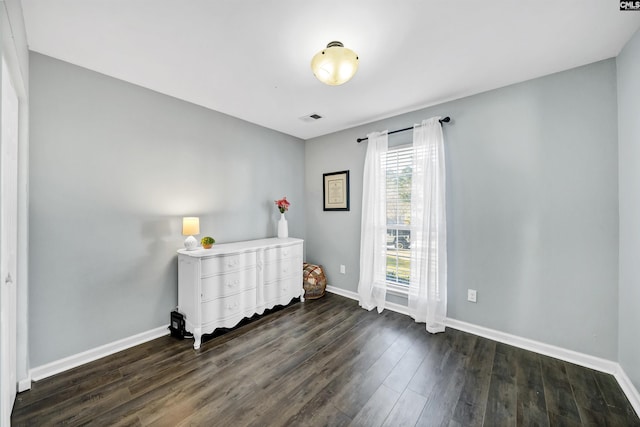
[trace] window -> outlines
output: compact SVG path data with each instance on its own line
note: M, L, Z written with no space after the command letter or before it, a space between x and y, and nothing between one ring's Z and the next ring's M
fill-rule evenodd
M434 333L443 331L446 317L446 290L447 270L444 142L439 117L433 117L413 127L412 143L409 147L393 144L394 149L389 150L388 132L373 132L367 135L369 141L366 154L363 181L360 265L360 279L358 285L359 304L368 311L377 306L379 313L386 307L388 291L407 296L409 313L417 322L425 322L427 331Z
M384 165L386 172L386 195L387 199L386 212L387 233L386 264L386 281L404 288L409 285L410 272L411 218L411 188L413 147L409 147L390 150L385 154Z

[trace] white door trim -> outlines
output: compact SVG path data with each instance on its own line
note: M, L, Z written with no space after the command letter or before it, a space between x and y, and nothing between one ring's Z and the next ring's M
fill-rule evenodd
M3 425L10 423L10 417L17 392L17 292L18 282L17 274L18 194L19 100L4 54L2 55L0 121L1 128L0 139L0 300L0 325L1 329L0 352L0 420Z

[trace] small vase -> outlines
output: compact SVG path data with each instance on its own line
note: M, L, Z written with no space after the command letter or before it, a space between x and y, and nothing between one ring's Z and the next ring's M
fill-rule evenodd
M280 238L287 238L288 236L288 223L283 212L281 215L280 219L278 223L278 232L277 237Z

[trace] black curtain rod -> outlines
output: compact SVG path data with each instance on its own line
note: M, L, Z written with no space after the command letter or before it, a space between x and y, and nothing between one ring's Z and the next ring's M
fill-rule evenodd
M387 133L389 135L413 129L413 125L412 127L408 127L403 129L395 130ZM451 118L447 116L439 120L440 124L446 123L450 122ZM368 136L363 138L358 138L357 141L359 143L363 141L368 140Z

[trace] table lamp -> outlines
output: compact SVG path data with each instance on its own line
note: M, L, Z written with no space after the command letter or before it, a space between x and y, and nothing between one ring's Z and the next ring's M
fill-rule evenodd
M184 243L186 250L194 250L197 248L198 242L193 236L200 233L199 226L199 217L183 217L182 235L188 236Z

